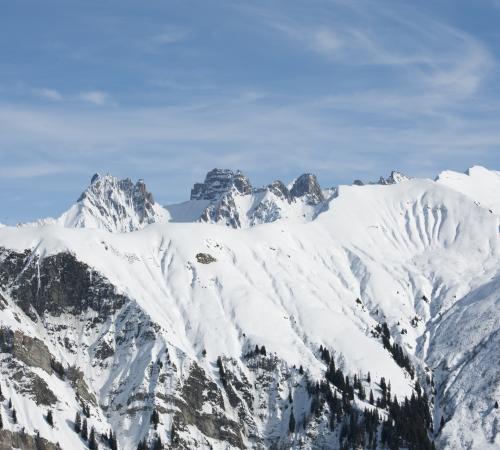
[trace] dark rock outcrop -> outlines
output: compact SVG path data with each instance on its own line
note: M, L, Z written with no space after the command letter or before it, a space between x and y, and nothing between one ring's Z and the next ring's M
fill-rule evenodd
M43 379L38 375L25 366L12 359L9 363L8 366L10 374L10 380L15 384L17 393L30 397L38 405L50 406L56 404L58 400L54 393Z
M213 169L207 173L204 183L196 183L191 191L191 200L216 200L226 193L232 191L233 189L241 195L246 195L252 193L252 187L250 181L242 172L238 171L234 172L228 169Z
M64 312L77 315L90 308L97 312L102 320L126 304L127 298L116 293L113 285L101 275L84 263L78 260L71 253L61 253L41 259L31 252L17 253L0 248L0 287L5 290L10 290L11 296L26 314L34 320L38 320L36 315L41 316L46 312L57 317Z
M4 429L0 429L0 450L10 450L14 449L25 450L61 450L60 446L38 436L34 436L21 432L14 432Z
M304 174L296 179L290 191L291 195L296 198L305 197L307 202L312 205L316 205L320 203L325 200L320 186L315 175L311 174Z
M217 261L216 258L209 254L205 253L198 253L197 255L196 253L196 258L199 263L205 264L209 264Z
M286 200L289 204L292 200L292 196L290 192L283 182L277 180L267 186L267 189L279 198Z
M49 374L53 373L52 365L53 357L45 344L39 339L30 337L18 330L14 331L8 328L2 327L0 330L0 352L9 353L15 358L28 366L40 368Z
M183 430L188 425L193 425L204 435L210 438L229 443L231 445L238 448L244 448L242 437L240 431L240 425L235 421L228 419L224 413L224 403L222 394L216 384L208 378L203 370L195 363L193 363L188 378L182 388L181 394L183 401L178 401L176 405L180 411L174 416L174 425L177 430ZM178 437L174 437L173 445L177 448L182 449L190 447ZM203 412L203 406L206 402L212 405L212 413L207 413Z
M233 228L241 228L241 222L239 213L236 207L232 193L226 193L216 202L208 206L203 212L200 218L201 221L208 222L220 223Z

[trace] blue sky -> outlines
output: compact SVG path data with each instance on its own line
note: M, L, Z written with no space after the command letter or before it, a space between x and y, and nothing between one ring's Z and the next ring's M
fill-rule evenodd
M429 1L266 0L176 1L17 1L3 2L0 23L0 222L11 223L61 213L77 198L95 172L109 172L121 177L144 178L157 200L164 204L187 199L191 185L213 167L239 168L249 175L256 186L277 178L287 181L305 171L316 173L324 187L359 179L371 180L396 168L411 175L432 177L445 168L463 170L476 163L500 170L500 28L500 1L433 0Z

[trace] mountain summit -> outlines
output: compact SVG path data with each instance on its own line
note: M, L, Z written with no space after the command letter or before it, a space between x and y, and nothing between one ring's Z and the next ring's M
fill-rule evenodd
M65 227L84 228L100 228L112 232L125 232L137 230L151 223L168 221L168 216L163 208L154 201L153 196L147 189L142 178L134 184L129 178L119 179L108 174L103 176L96 174L92 177L90 186L81 194L76 203L56 221Z
M235 190L234 191L241 195L246 195L252 193L252 187L248 178L240 171L233 172L232 170L216 168L208 172L203 183L196 183L191 191L191 200L209 200L211 201L219 199L223 195Z
M255 189L248 178L240 171L234 171L226 169L214 169L207 173L204 183L196 183L191 191L191 200L181 205L172 205L167 207L174 221L182 221L188 215L183 210L193 213L198 207L197 220L204 222L221 224L234 228L244 228L264 223L268 223L286 218L303 221L310 221L316 216L331 193L323 192L314 174L303 174L293 181L289 189L282 181L277 180L267 186Z

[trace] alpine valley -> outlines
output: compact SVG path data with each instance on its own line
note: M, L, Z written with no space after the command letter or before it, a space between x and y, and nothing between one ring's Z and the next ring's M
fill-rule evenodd
M464 173L444 171L433 180L410 178L396 172L375 182L360 182L323 189L313 174L303 174L288 184L278 181L257 189L240 171L214 169L192 188L188 202L165 206L158 204L143 182L96 174L75 204L59 217L0 229L0 449L46 450L111 449L135 450L156 449L494 449L500 449L500 172L475 166Z

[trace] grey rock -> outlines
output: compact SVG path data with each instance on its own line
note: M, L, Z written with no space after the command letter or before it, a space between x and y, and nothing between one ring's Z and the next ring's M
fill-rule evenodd
M87 203L96 208L103 217L111 218L115 222L119 222L122 218L126 217L128 213L126 208L132 209L139 219L139 223L154 223L157 219L153 207L155 203L153 196L147 189L143 180L141 179L134 184L129 177L121 180L109 175L103 176L96 174L92 177L90 186L81 194L76 202L84 204Z
M201 221L208 222L220 223L233 228L241 228L241 222L239 214L237 210L232 193L226 193L216 202L208 206L203 212L200 218Z
M0 248L0 288L11 290L11 296L26 314L34 320L38 320L36 315L41 316L47 312L57 317L64 312L79 314L90 308L97 312L102 321L121 307L127 302L127 298L116 293L114 287L104 277L84 263L79 261L72 255L68 253L61 253L41 259L30 252L18 253Z
M293 199L293 198L290 192L283 182L277 180L267 186L267 189L279 198L286 200L290 204Z
M8 365L10 376L10 380L16 385L16 391L20 394L25 395L33 399L37 405L41 405L50 406L55 404L58 399L54 393L43 379L27 367L19 363L15 360L11 359Z
M216 258L209 254L205 253L200 253L196 254L196 260L200 263L205 264L209 264L217 261Z
M77 396L90 403L96 406L97 402L95 396L90 391L84 379L83 372L76 368L71 366L66 371L66 378L71 381L72 385L76 392Z
M226 442L235 447L240 448L244 448L242 437L240 431L240 425L236 422L226 417L224 413L224 404L222 395L216 384L208 378L203 370L194 362L190 370L189 376L182 388L182 401L178 401L176 405L180 410L174 417L174 427L180 430L185 429L186 425L193 425L206 436L213 439ZM174 436L172 444L177 448L191 448L178 437ZM203 413L203 406L206 401L214 406L211 414Z
M304 174L296 179L290 191L291 194L294 198L305 197L307 202L312 205L316 205L320 203L325 200L320 186L315 175L311 174Z
M39 339L30 337L17 330L13 331L8 328L2 327L0 330L0 351L4 353L9 353L18 360L29 366L40 368L49 374L53 374L52 363L53 358L47 346Z
M4 429L0 429L0 450L10 450L14 449L25 450L62 450L57 444L50 442L43 438L26 434L22 432L14 432Z
M217 169L217 168L208 172L203 183L196 183L191 191L191 200L217 200L223 195L233 190L242 195L246 195L252 193L252 187L248 178L240 171L234 171L227 169Z

